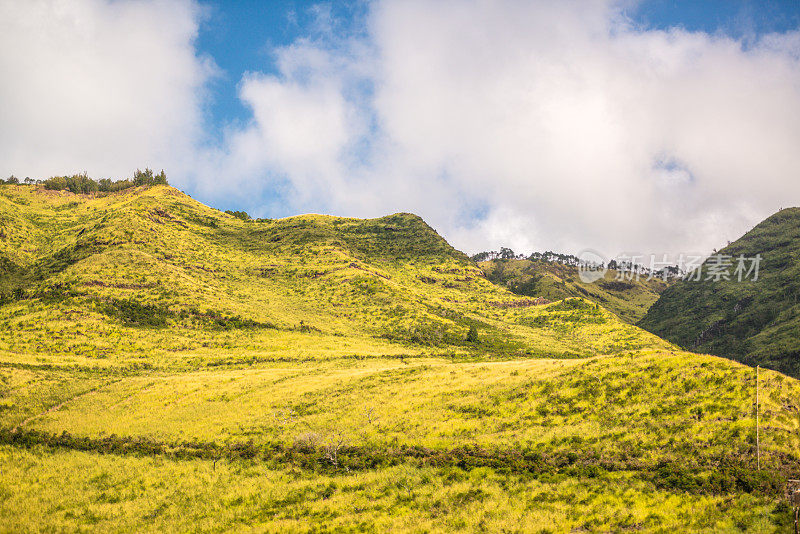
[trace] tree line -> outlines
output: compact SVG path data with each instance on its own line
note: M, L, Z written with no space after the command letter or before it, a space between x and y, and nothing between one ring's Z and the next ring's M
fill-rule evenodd
M46 190L68 190L73 193L80 194L99 192L115 192L137 186L168 185L167 177L163 169L157 175L151 168L147 168L143 171L137 168L132 178L113 181L109 179L96 180L89 177L86 172L78 174L61 176L54 176L45 180L37 180L26 177L22 182L12 174L7 180L0 180L3 184L16 185L22 184L33 185L43 185Z
M541 262L556 263L568 266L578 266L582 265L582 260L575 255L558 253L550 251L542 252L534 252L527 256L523 254L516 254L511 248L501 247L499 251L484 251L471 256L472 261L479 262L493 260L507 260L516 259L521 260L525 259L534 262ZM684 276L686 272L677 265L669 265L657 270L648 267L642 264L622 260L612 259L605 263L597 263L596 267L620 271L634 275L640 275L665 278L676 278Z
M563 254L550 251L542 252L534 252L528 256L521 254L516 254L512 249L505 247L501 247L499 251L484 251L471 256L472 260L478 262L497 259L505 260L514 259L526 259L532 261L542 261L577 266L581 260L576 256L569 254Z

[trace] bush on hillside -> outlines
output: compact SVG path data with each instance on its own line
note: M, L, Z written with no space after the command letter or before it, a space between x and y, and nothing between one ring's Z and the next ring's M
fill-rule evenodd
M77 194L82 194L99 191L99 183L88 177L86 173L69 176L54 176L44 182L45 189L52 190L68 190Z
M467 343L477 343L478 341L478 333L477 329L474 325L470 325L469 328L466 338Z
M146 168L144 172L138 169L134 172L133 184L137 186L146 185L167 185L167 180L165 172L163 170L155 176L152 169Z
M225 213L245 221L249 221L253 219L244 211L236 211L226 210Z

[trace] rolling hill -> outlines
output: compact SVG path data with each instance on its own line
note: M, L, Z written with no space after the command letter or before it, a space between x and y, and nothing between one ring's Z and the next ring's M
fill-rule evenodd
M452 248L417 216L404 213L367 221L308 214L279 220L244 221L200 204L166 185L85 199L65 192L5 186L0 202L4 232L0 245L4 266L0 282L11 324L24 327L0 339L0 348L20 352L60 352L75 356L120 358L128 352L130 338L159 352L173 353L176 347L203 349L197 333L248 330L248 337L274 337L274 333L309 333L335 339L354 335L380 347L398 341L425 351L490 352L497 354L581 355L669 345L590 306L541 307L531 299L520 298L489 283L466 256ZM64 339L53 339L49 334L64 328L71 323L86 335ZM142 327L172 327L165 339ZM479 331L478 344L465 342L470 325ZM559 330L536 328L536 321L562 325ZM84 343L86 336L103 339L98 346ZM577 320L585 314L591 321Z
M551 301L574 297L584 298L596 303L628 322L635 323L643 318L649 308L659 297L662 292L673 282L672 278L666 279L644 275L636 278L610 268L601 279L591 283L586 283L580 280L577 267L556 262L521 259L495 259L480 262L479 266L489 280L508 288L512 293L533 297L540 297Z
M800 382L773 371L761 374L761 470L756 466L753 369L722 358L685 352L583 297L547 303L513 293L487 280L479 268L415 215L401 214L366 220L307 215L275 220L244 220L207 207L169 186L137 187L114 193L81 195L29 186L0 186L0 292L0 530L184 531L188 530L331 531L664 531L746 531L784 528L791 517L782 495L786 478L800 474Z
M782 210L768 218L738 240L718 252L732 262L729 279L707 275L710 264L717 261L713 256L704 263L700 279L682 281L667 289L640 322L640 326L688 349L728 357L752 366L761 365L796 377L800 376L800 263L800 207ZM754 274L740 278L734 274L740 255L749 259L762 256L758 271L758 279L754 280ZM748 271L753 265L750 260L744 264Z

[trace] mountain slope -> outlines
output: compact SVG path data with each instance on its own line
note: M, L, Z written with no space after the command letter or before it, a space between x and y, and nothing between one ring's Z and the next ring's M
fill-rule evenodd
M0 279L7 305L0 310L15 326L24 323L31 334L23 336L13 329L0 333L0 348L16 352L49 351L80 353L85 340L77 337L81 347L70 346L68 339L49 344L47 332L71 323L106 340L130 337L146 348L154 336L139 327L178 327L172 341L158 342L159 350L174 346L199 348L190 338L201 332L245 326L260 336L268 330L311 332L332 336L356 336L431 349L548 355L585 355L629 349L667 347L661 340L621 322L603 310L577 304L565 308L541 306L491 285L465 256L454 249L418 217L404 213L367 221L308 214L279 220L244 221L204 206L168 186L137 189L100 197L86 197L22 186L2 188L4 237L0 238L0 254L7 260ZM478 329L478 344L465 342L470 326ZM123 342L112 351L117 358L128 352ZM535 322L564 324L560 330L541 327ZM24 315L37 316L36 321L25 321Z
M686 348L731 358L753 366L758 364L798 377L800 373L800 208L783 209L759 224L740 239L719 251L723 255L732 257L731 280L708 280L707 274L710 263L716 261L713 256L704 263L702 281L684 280L667 289L639 323L642 327ZM752 274L741 281L733 274L739 257L754 258L759 253L763 259L759 266L758 279L754 282ZM747 262L745 268L750 269L753 263Z
M575 297L587 298L614 313L627 322L635 323L643 317L649 308L672 282L658 277L649 278L646 274L636 279L613 269L609 269L603 278L592 283L585 283L579 279L578 267L549 261L534 261L522 259L496 259L477 263L489 280L507 288L516 294L553 300Z

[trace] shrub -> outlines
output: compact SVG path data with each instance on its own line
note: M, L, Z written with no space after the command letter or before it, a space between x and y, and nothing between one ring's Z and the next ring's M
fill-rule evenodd
M235 211L227 210L224 212L232 216L245 221L249 221L252 220L250 216L244 211Z
M137 169L134 174L133 180L133 184L137 186L146 185L167 185L167 180L165 172L163 170L157 175L155 175L152 169L147 168L143 171Z
M118 318L124 323L131 326L160 327L166 326L167 318L170 314L168 309L152 304L141 304L132 300L114 300L105 307L105 312L109 315Z
M478 341L478 333L477 329L474 325L470 325L466 338L467 343L477 343Z

